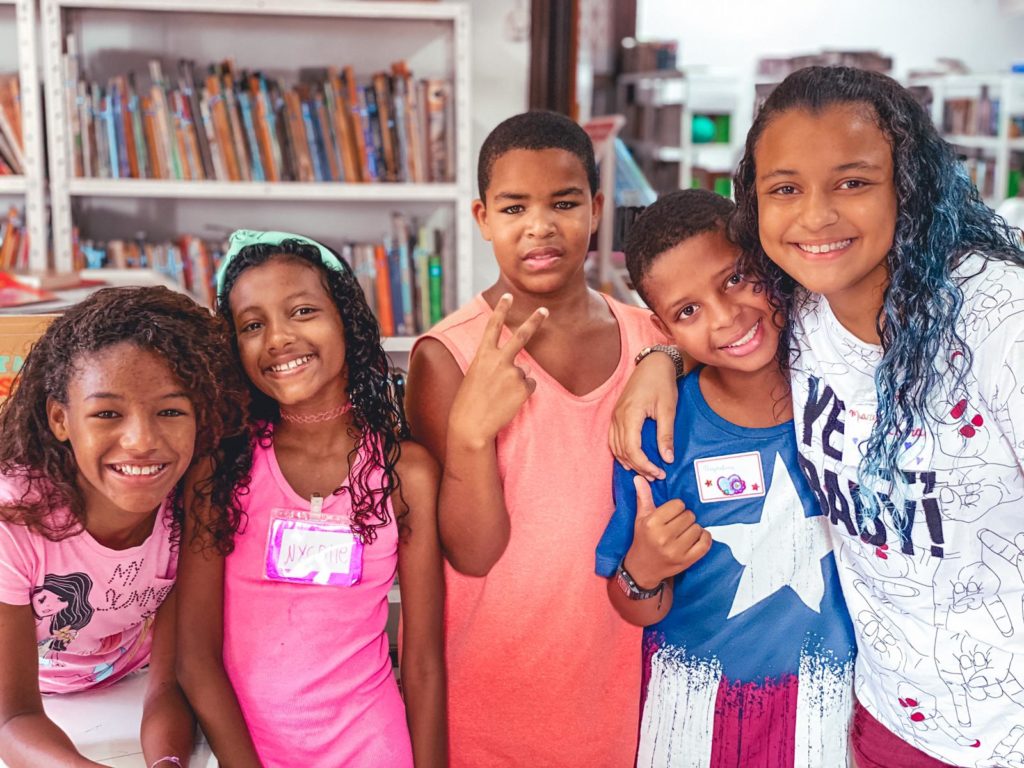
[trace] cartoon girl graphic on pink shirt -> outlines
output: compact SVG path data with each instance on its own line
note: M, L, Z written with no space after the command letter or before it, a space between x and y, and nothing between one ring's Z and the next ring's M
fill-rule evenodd
M94 610L88 599L93 583L87 574L78 572L66 575L46 574L42 585L34 588L31 594L31 604L35 618L41 621L49 617L49 637L39 643L40 664L46 666L60 665L58 652L65 651L77 636L78 632L91 621Z

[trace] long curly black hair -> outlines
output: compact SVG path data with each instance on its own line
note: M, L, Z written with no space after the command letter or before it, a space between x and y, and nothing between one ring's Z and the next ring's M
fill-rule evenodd
M230 353L230 334L222 321L183 294L160 287L108 288L99 290L56 319L32 347L13 384L11 396L0 407L0 473L24 480L22 500L0 507L0 517L9 522L21 524L55 541L77 534L86 526L87 511L83 495L77 484L78 470L71 445L58 441L48 425L47 400L67 404L68 388L80 361L113 345L130 343L161 356L187 393L196 413L196 443L190 468L207 461L212 463L213 476L196 486L191 512L197 515L207 503L219 512L204 525L217 545L230 548L231 537L241 522L243 514L234 490L246 481L248 462L245 450L250 441L246 418L249 396L241 370ZM184 479L178 481L170 497L172 543L179 545L185 513ZM70 509L70 516L57 512Z
M887 256L888 284L876 324L884 354L874 374L879 414L859 469L862 479L877 477L900 480L897 461L901 447L914 428L929 421L929 396L944 377L953 375L958 389L972 365L972 354L956 329L964 297L954 271L965 255L975 251L986 258L1024 264L1017 232L985 205L952 148L941 137L925 110L908 90L886 75L845 67L808 67L789 75L768 97L748 133L744 154L733 179L738 209L731 223L731 232L745 254L743 271L764 284L774 305L792 319L801 286L770 259L760 243L757 200L755 150L766 127L780 114L797 108L816 115L833 105L864 105L891 145L898 208L893 242ZM791 335L786 331L780 341L780 359L785 365L790 362ZM869 516L877 514L877 506L871 498Z
M226 268L218 301L218 312L234 328L229 299L231 289L245 270L262 265L273 259L288 259L312 268L319 274L325 291L331 297L341 317L344 333L347 391L351 402L354 446L348 457L348 465L352 468L347 484L334 489L337 496L351 491L352 530L366 544L376 539L376 529L392 521L389 501L396 492L401 496L400 481L396 468L401 452L401 440L409 435L401 402L393 385L389 360L382 347L379 326L352 271L339 256L340 270L327 267L317 247L297 239L286 239L277 244L255 244L243 247ZM251 384L250 416L262 445L272 443L273 426L280 418L279 404ZM370 478L377 466L383 470L383 488L371 483ZM238 356L237 330L232 336L233 348ZM366 460L355 462L360 454Z

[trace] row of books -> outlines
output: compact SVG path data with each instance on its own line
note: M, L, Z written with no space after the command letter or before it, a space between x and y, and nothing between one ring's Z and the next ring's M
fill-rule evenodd
M106 242L80 238L76 228L73 241L74 269L119 269L142 268L150 269L163 275L180 288L190 293L199 301L212 308L215 302L214 275L227 247L226 242L206 240L190 235L185 235L173 241L149 242L143 237L131 240L113 239Z
M192 61L178 61L176 77L167 76L160 61L150 60L146 74L130 73L111 78L105 83L90 81L80 66L73 34L66 53L67 97L76 176L102 178L142 178L184 180L339 182L450 182L455 178L453 92L449 80L415 79L404 62L393 63L391 70L359 79L350 66L302 69L297 84L287 85L260 72L237 71L229 60L200 71Z
M891 72L893 67L893 58L876 50L834 50L824 49L819 52L785 57L769 56L759 57L756 64L756 75L761 78L769 78L780 81L793 72L809 66L848 66L887 74Z
M392 230L379 242L347 243L342 247L342 256L351 265L371 308L377 316L383 336L411 336L423 333L447 314L455 310L454 253L446 231L426 226L420 226L400 213L392 215Z
M991 198L995 196L996 162L994 158L986 156L978 150L969 150L961 155L961 159L974 185L983 198Z
M4 219L0 219L0 271L24 270L28 268L28 236L25 229L23 211L13 206L8 209L7 215Z
M976 136L996 136L998 132L1000 113L1000 103L998 98L990 98L987 86L982 86L980 98L963 98L947 99L943 105L943 119L942 130L947 133Z
M0 74L0 175L23 175L25 171L24 150L20 95L20 82L17 74Z
M673 40L638 41L632 38L627 38L622 41L621 56L623 73L675 70L677 65L678 42Z
M392 215L391 231L376 242L346 242L337 251L352 268L371 308L377 316L383 336L404 336L422 333L454 309L454 264L451 246L443 230L418 225L401 213ZM81 239L75 236L75 259L77 268L149 268L161 274L208 306L213 306L215 301L214 276L227 247L227 243L186 235L173 241L148 242L144 239L98 241Z

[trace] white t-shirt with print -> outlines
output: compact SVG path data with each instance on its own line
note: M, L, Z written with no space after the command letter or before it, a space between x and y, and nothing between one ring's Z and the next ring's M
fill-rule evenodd
M1024 753L1024 268L971 255L957 269L964 296L959 333L973 354L973 365L960 389L952 391L952 380L940 385L931 400L932 422L906 440L900 462L905 483L902 489L888 485L878 520L864 520L857 488L861 443L869 435L877 410L874 375L882 350L857 339L840 325L823 296L809 296L793 329L798 355L792 373L794 411L801 465L832 524L839 574L858 637L856 692L862 704L889 729L919 749L959 766L1009 766ZM900 528L891 512L902 507L906 524Z

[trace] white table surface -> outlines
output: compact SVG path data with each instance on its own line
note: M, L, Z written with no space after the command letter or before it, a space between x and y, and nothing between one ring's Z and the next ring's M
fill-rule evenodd
M44 708L51 719L66 732L82 754L95 761L112 768L146 768L139 739L143 698L146 686L146 671L132 675L106 688L74 694L43 696ZM218 764L204 740L200 736L188 768L215 768Z

